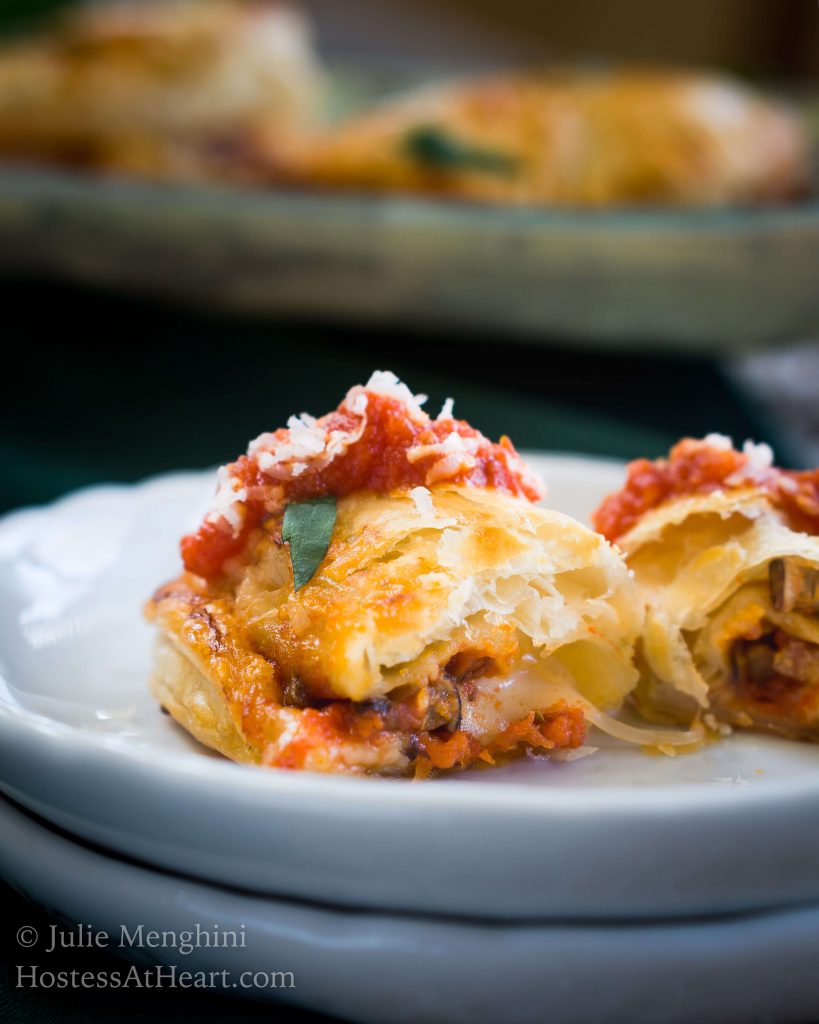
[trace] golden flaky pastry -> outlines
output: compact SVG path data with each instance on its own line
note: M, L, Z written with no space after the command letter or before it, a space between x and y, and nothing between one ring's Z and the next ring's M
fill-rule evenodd
M244 457L222 471L215 507L198 531L182 540L186 573L157 592L147 611L160 632L152 688L162 705L200 741L237 760L308 770L421 775L526 753L556 753L581 747L589 721L604 722L636 683L632 647L642 625L642 609L622 559L603 538L567 516L536 506L537 484L506 438L495 445L446 410L433 421L392 374L376 373L365 387L352 388L338 410L321 419L292 418L287 429L260 436ZM307 582L295 589L293 542L282 539L284 510L320 499L333 502L335 517L327 549Z
M797 738L819 739L819 473L780 471L773 466L768 446L747 444L741 453L733 449L728 439L715 434L703 441L683 440L665 461L633 463L626 488L606 501L596 515L597 525L621 547L647 602L647 620L640 646L645 672L635 696L644 715L685 722L700 714L707 722L769 731Z
M363 190L390 190L495 202L590 207L624 204L740 204L786 199L803 192L807 179L806 145L801 125L793 113L725 78L671 71L566 72L538 76L495 77L429 87L341 124L293 157L293 175L319 186Z
M8 44L0 51L0 155L134 173L163 178L237 177L254 172L263 139L265 167L278 137L300 128L312 115L317 100L317 74L306 24L294 10L273 0L115 0L82 6L66 14L49 32Z

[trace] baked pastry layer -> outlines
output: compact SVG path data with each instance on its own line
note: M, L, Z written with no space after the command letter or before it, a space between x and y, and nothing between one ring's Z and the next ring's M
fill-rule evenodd
M212 583L188 573L157 592L147 611L162 633L152 688L167 710L197 738L235 759L319 770L404 774L488 762L530 749L546 752L583 743L589 703L603 711L617 707L636 681L631 648L641 625L640 606L622 560L601 537L562 514L536 507L524 499L486 489L443 485L385 494L359 493L339 499L336 524L327 554L310 582L295 592L288 548L281 541L281 516L268 519L250 537L241 563Z
M627 488L610 499L598 513L598 522L616 531L618 520L631 525L617 539L647 604L646 624L639 648L644 673L633 697L644 717L687 722L699 714L707 721L777 733L796 738L819 740L819 505L819 474L777 471L763 446L748 445L743 454L717 436L710 442L684 441L658 464L634 463Z
M270 160L279 139L311 120L317 100L318 75L306 24L294 10L275 2L240 3L229 0L121 0L83 5L65 14L49 32L5 45L0 52L0 155L174 179L257 177L270 172Z

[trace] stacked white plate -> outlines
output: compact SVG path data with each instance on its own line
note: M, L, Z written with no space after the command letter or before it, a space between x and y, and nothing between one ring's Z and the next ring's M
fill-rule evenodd
M247 971L292 973L292 986L237 988L360 1021L624 1021L805 1021L819 1014L819 748L764 737L734 736L686 757L656 758L600 737L596 756L561 765L533 758L505 768L420 783L316 776L236 766L200 748L158 710L146 690L151 638L139 607L156 584L175 573L178 535L195 524L211 495L211 476L185 473L137 486L94 488L49 507L12 514L0 526L0 786L16 803L0 804L0 863L4 876L54 913L115 935L143 926L144 931L241 933L240 946L153 947L151 959L190 970L228 971L228 987ZM622 469L610 463L558 456L533 457L550 485L549 503L584 520L602 495L618 485Z

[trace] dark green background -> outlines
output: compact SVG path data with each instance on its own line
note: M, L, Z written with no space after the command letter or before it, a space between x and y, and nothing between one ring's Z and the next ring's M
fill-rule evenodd
M27 28L29 24L35 24L44 17L76 0L0 0L0 27L11 31L15 31L21 28Z

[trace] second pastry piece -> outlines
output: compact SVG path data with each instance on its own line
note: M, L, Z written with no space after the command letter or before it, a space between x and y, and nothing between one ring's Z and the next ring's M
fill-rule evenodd
M644 677L636 693L636 703L646 717L688 722L699 714L712 724L722 723L817 741L819 733L819 471L789 472L774 467L769 447L747 443L742 451L735 450L727 438L712 434L704 440L683 439L664 460L632 462L624 488L604 501L594 517L597 528L622 548L649 605L642 645Z

